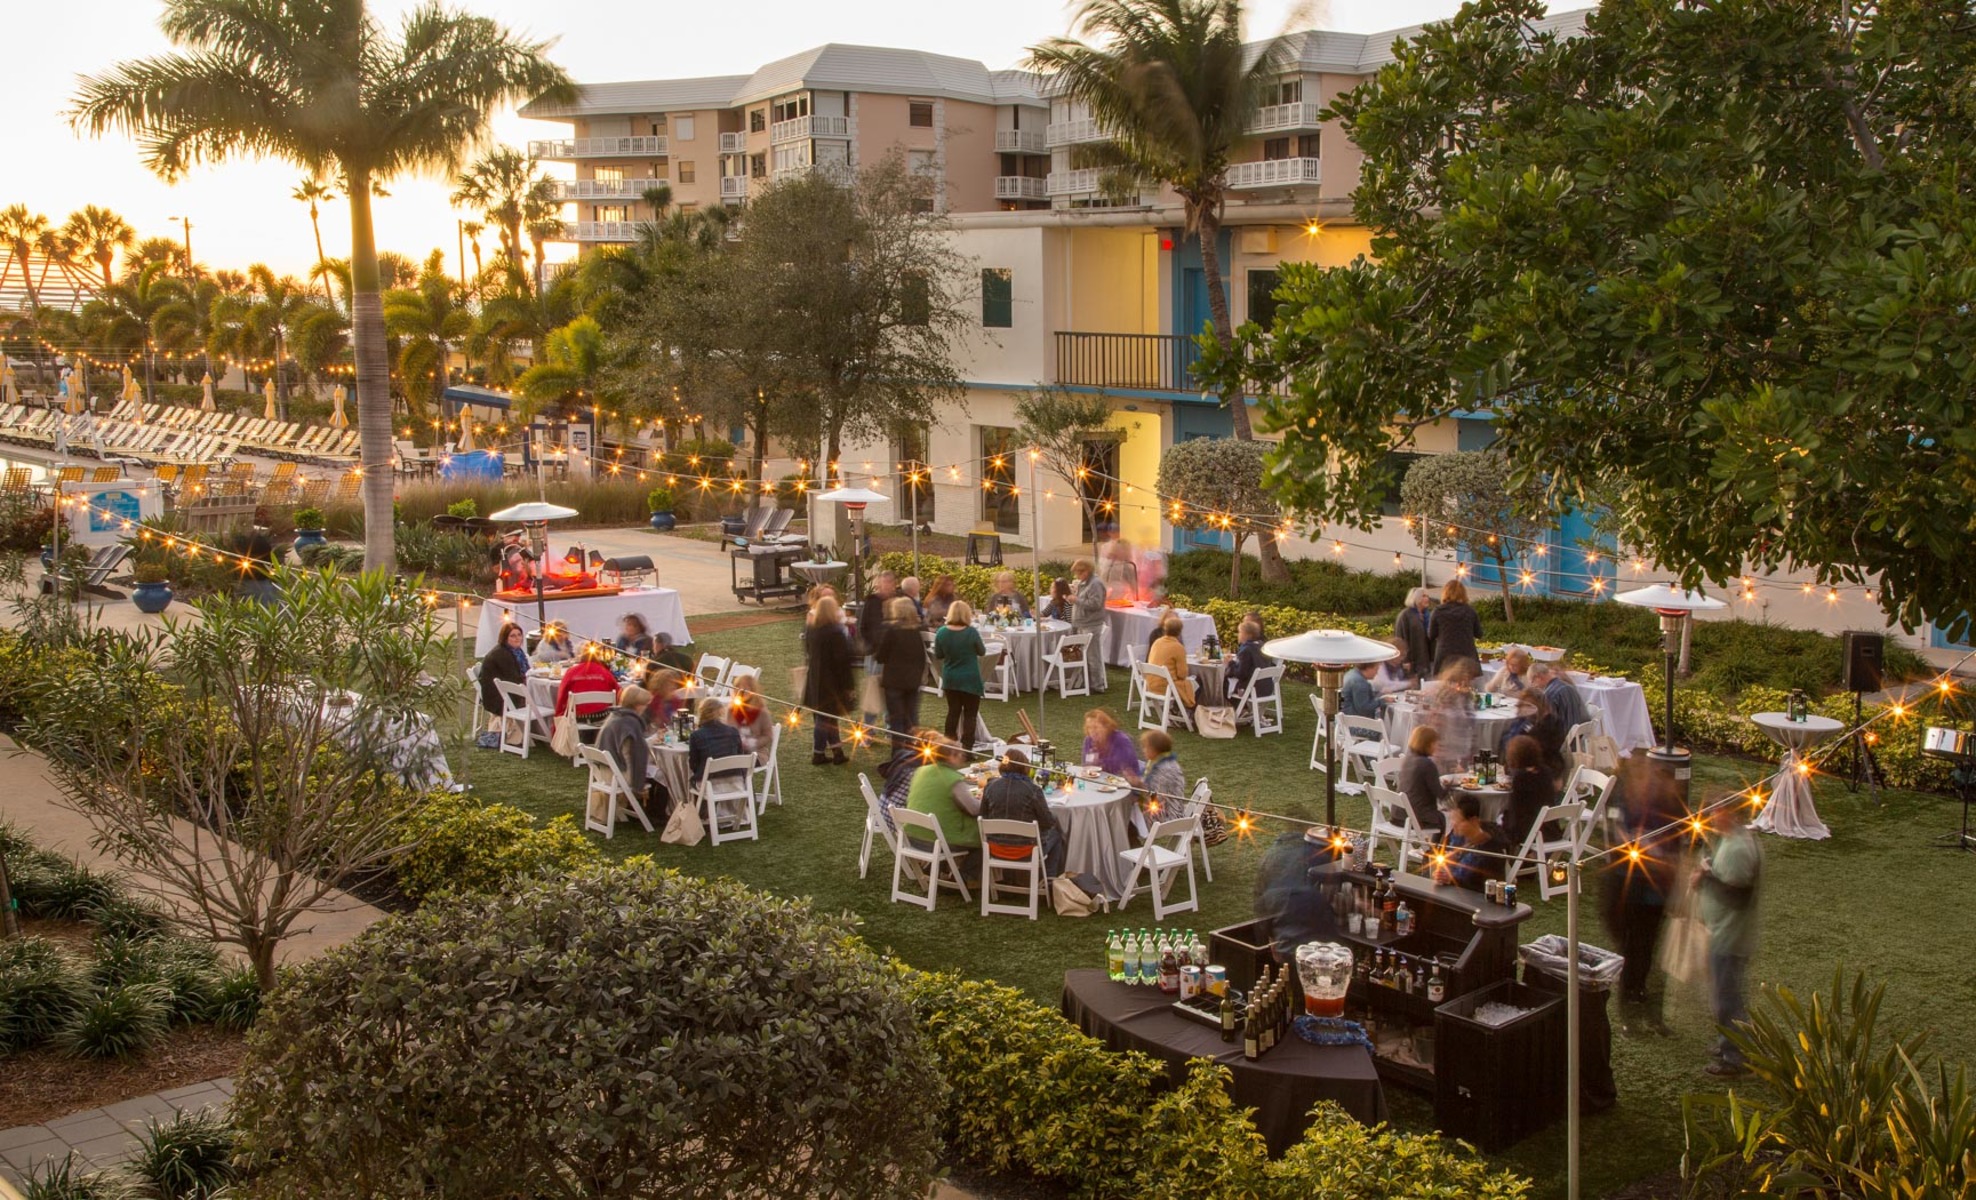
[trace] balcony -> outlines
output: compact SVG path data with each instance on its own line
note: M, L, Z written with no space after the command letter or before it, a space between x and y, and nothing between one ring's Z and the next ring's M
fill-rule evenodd
M1319 184L1320 180L1320 160L1316 158L1286 158L1281 159L1231 164L1228 170L1228 186L1232 189L1255 189Z
M649 177L623 180L560 180L556 182L556 198L565 201L592 200L641 200L647 191L667 184L667 180Z
M718 152L722 154L740 154L746 152L746 139L747 135L743 132L723 132L718 135Z
M1060 196L1090 194L1098 191L1103 170L1097 168L1083 168L1064 171L1050 172L1046 178L1045 193L1050 196Z
M849 138L848 118L841 116L809 116L773 123L770 127L771 145L815 138Z
M997 152L1040 154L1046 152L1048 147L1043 133L1032 129L1027 130L1004 130L996 132L996 148Z
M599 157L663 157L667 155L667 138L663 136L626 136L622 137L596 137L530 141L528 145L529 155L540 160L572 160Z
M578 242L625 243L636 241L641 222L623 221L581 221L572 223L564 223L562 236L555 240L574 240Z
M1047 198L1045 179L1023 176L998 176L995 180L995 198L999 200L1043 200Z
M1318 129L1320 125L1318 116L1321 106L1310 101L1269 106L1262 108L1248 126L1247 132L1254 134Z
M1200 392L1200 384L1193 378L1192 367L1200 359L1200 349L1191 337L1159 334L1129 334L1058 331L1056 335L1056 384L1126 388L1157 391Z
M782 181L811 173L815 173L840 184L848 184L853 178L853 168L847 163L840 162L810 163L806 162L775 167L772 171L772 180Z
M725 176L721 178L719 191L720 197L723 201L736 201L745 200L748 189L748 178L744 176Z
M1105 135L1096 119L1088 117L1064 122L1051 122L1047 127L1045 140L1047 147L1053 148L1063 146L1105 140Z

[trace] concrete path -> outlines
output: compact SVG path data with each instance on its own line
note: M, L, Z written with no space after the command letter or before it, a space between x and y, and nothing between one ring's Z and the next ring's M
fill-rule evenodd
M48 1123L0 1131L0 1180L22 1187L35 1169L58 1163L73 1152L78 1171L113 1168L130 1158L138 1148L138 1136L153 1122L162 1123L183 1112L196 1113L223 1107L233 1096L233 1079L220 1078L76 1113Z

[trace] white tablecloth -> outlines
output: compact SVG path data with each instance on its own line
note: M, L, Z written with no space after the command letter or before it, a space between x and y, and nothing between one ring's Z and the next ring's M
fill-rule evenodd
M358 693L338 690L321 699L324 726L350 749L373 755L406 785L416 789L452 788L454 782L440 738L431 717L421 712L389 718L366 709ZM307 698L297 692L290 703L307 704Z
M1752 823L1752 828L1782 836L1813 840L1828 838L1831 832L1817 815L1809 782L1798 769L1801 753L1809 747L1842 731L1844 724L1834 719L1813 715L1802 721L1791 721L1784 713L1764 712L1751 715L1750 719L1786 750L1779 771L1770 782L1770 795L1765 807Z
M1494 707L1456 712L1452 722L1437 722L1444 743L1436 749L1436 760L1466 764L1478 748L1496 752L1504 730L1518 715L1514 703L1501 703ZM1386 707L1389 744L1403 748L1412 731L1423 719L1422 707L1411 699L1397 699Z
M1606 713L1605 732L1615 740L1622 755L1636 749L1650 748L1657 744L1647 700L1641 683L1607 676L1592 680L1576 681L1573 685L1588 705L1597 705Z
M1066 837L1066 873L1089 872L1102 882L1110 898L1122 896L1128 872L1118 855L1130 848L1127 827L1131 790L1121 787L1101 787L1080 782L1070 789L1054 788L1045 795Z
M1045 619L1040 629L1033 627L992 628L977 621L976 627L986 642L1001 642L1006 646L1014 674L1014 684L1017 692L1033 691L1042 675L1042 655L1054 649L1070 627L1067 622Z
M1500 822L1508 800L1508 791L1503 788L1488 786L1464 787L1459 784L1459 776L1444 776L1443 781L1448 789L1439 807L1442 812L1454 812L1456 792L1464 792L1475 797L1478 803L1481 819L1485 822Z
M691 643L680 594L674 588L628 589L617 595L558 600L552 597L543 602L547 620L564 626L579 642L584 639L608 641L618 636L622 617L632 612L641 615L651 634L667 633L678 647ZM482 604L474 654L482 657L495 645L501 625L514 613L523 627L533 632L537 625L536 601L509 601L489 598Z
M1132 659L1128 649L1136 647L1138 659L1143 661L1147 649L1153 639L1154 628L1163 611L1160 607L1135 606L1130 608L1107 608L1107 621L1110 632L1107 661L1111 666L1126 667ZM1216 627L1208 614L1174 610L1183 623L1182 641L1190 656L1198 653L1204 639Z

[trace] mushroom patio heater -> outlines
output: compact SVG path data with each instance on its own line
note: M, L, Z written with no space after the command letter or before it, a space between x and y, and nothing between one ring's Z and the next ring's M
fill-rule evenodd
M1331 829L1338 827L1335 809L1336 781L1335 727L1344 672L1367 664L1389 661L1399 653L1393 645L1341 630L1317 630L1270 641L1263 646L1263 653L1273 660L1313 664L1323 699L1324 741L1326 749L1325 796L1326 825Z
M1686 807L1692 775L1692 755L1688 749L1676 746L1674 726L1674 677L1685 623L1695 612L1723 609L1726 603L1697 591L1678 589L1665 583L1614 595L1615 602L1651 609L1660 617L1663 636L1664 674L1664 715L1662 744L1646 753L1662 776L1664 782Z
M538 607L538 631L546 626L546 613L544 572L542 564L546 563L548 551L548 525L550 521L578 516L577 510L543 501L536 501L517 504L493 513L489 519L496 521L520 522L525 530L530 553L537 565L534 575L535 590Z
M854 601L863 595L863 568L861 548L864 536L864 515L867 504L885 502L888 498L884 494L863 487L839 487L816 496L819 501L845 504L851 521L853 543L848 559L853 566L852 597Z

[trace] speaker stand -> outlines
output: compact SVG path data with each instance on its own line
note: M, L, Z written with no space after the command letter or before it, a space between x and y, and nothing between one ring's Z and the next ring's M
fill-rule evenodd
M1846 781L1847 791L1856 793L1863 785L1867 790L1868 796L1877 806L1880 802L1879 788L1884 785L1884 774L1861 726L1862 714L1862 694L1854 691L1854 708L1850 738L1849 765Z

